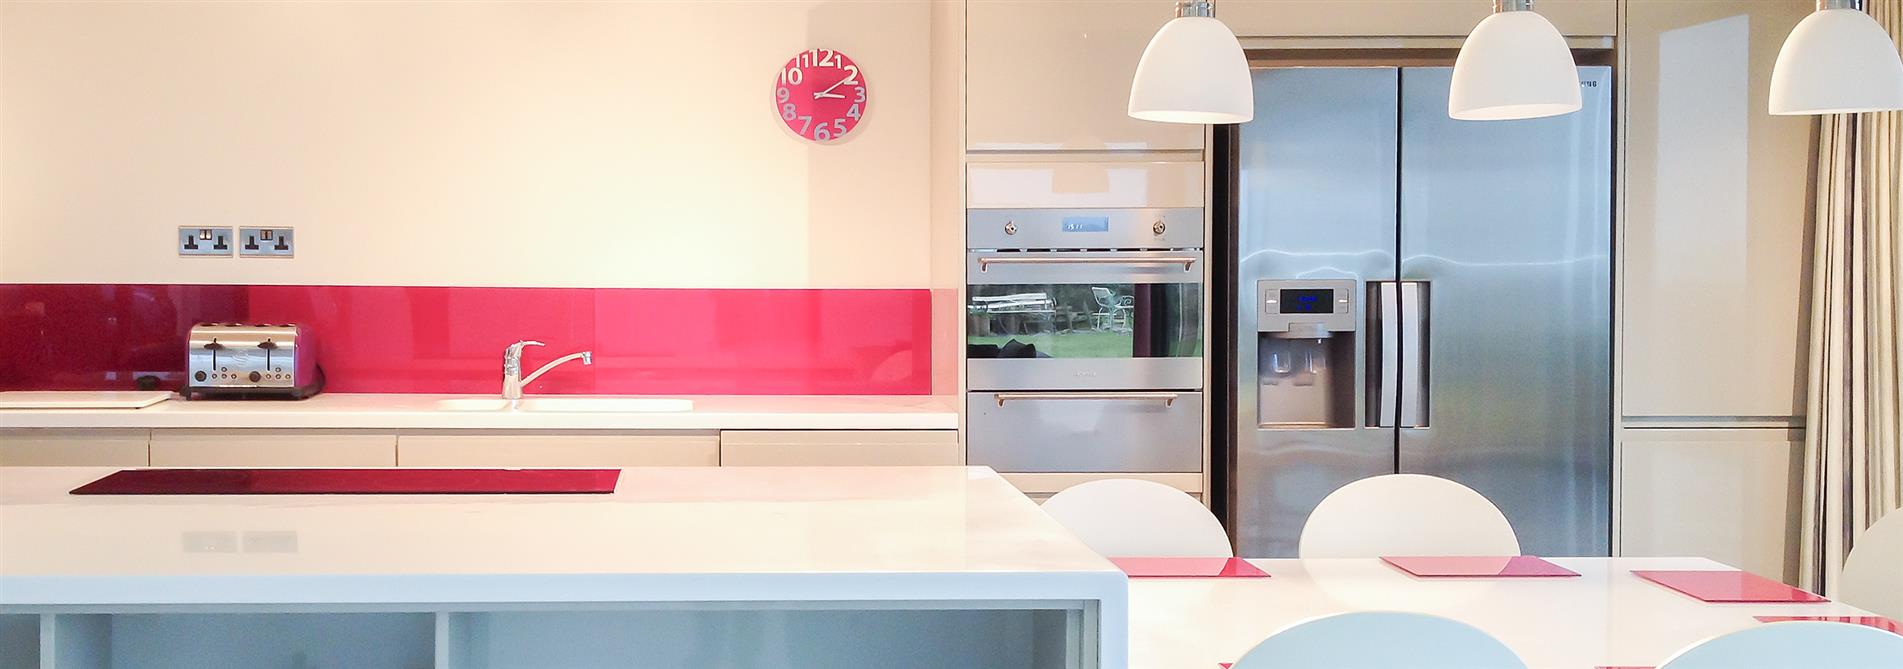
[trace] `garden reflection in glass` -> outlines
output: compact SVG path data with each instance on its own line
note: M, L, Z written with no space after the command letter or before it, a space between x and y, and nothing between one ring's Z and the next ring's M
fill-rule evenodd
M1203 340L1199 315L1202 298L1200 285L1191 283L1159 284L1106 283L1102 284L1029 284L971 285L967 311L967 341L969 358L1138 358L1202 356Z

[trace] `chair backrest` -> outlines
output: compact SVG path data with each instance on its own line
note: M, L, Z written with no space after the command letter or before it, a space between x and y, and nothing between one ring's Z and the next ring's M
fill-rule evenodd
M1210 511L1190 495L1161 483L1134 479L1106 479L1083 483L1063 490L1044 502L1042 508L1099 554L1109 557L1232 557L1233 551L1226 532Z
M1361 558L1386 556L1519 555L1520 547L1513 529L1499 509L1479 493L1456 482L1424 475L1401 474L1371 477L1345 485L1324 498L1305 523L1297 549L1301 558Z
M1659 669L1892 669L1903 666L1903 635L1870 627L1836 622L1794 621L1767 624L1748 628L1715 637L1692 645L1660 665Z
M1278 631L1254 647L1233 665L1233 669L1390 669L1401 666L1411 669L1525 669L1525 663L1509 648L1485 632L1461 622L1428 614L1399 612L1372 611L1338 614L1306 621Z
M1099 306L1106 309L1112 308L1116 305L1115 293L1110 289L1106 287L1092 287L1091 290L1094 298Z
M1855 539L1852 550L1844 565L1838 591L1839 598L1845 603L1903 621L1903 509L1889 513Z

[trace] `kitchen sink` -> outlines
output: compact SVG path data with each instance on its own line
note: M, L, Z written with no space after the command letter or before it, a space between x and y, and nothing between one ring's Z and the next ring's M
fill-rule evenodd
M465 398L442 400L435 403L438 409L452 411L500 411L509 410L537 412L598 413L647 413L692 411L694 405L692 400L665 398L541 396L514 401L496 398Z

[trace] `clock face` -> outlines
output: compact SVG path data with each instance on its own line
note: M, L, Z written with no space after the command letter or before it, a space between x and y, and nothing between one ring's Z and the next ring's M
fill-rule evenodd
M857 65L842 53L829 49L813 49L796 54L779 72L774 91L774 111L790 131L809 141L828 143L838 141L853 130L862 119L868 108L868 87L864 76Z

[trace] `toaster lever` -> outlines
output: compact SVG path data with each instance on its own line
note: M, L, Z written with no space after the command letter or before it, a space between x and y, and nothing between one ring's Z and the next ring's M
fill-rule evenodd
M205 349L214 351L223 349L225 347L215 339L207 343L202 347Z
M273 341L267 338L266 340L258 344L257 348L268 350L272 350L278 348L278 345Z

